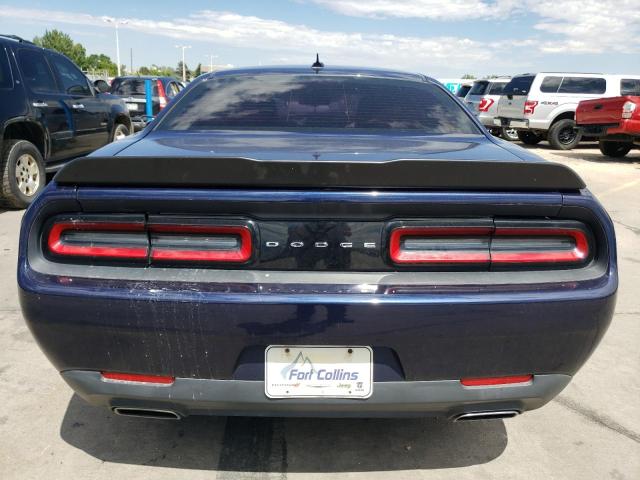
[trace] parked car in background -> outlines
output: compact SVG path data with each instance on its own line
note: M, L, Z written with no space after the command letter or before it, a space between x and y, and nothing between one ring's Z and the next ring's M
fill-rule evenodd
M144 132L65 166L27 212L22 224L18 265L19 296L24 318L47 357L81 398L121 415L173 419L200 414L280 416L439 416L455 420L507 418L542 406L562 391L597 346L612 318L618 285L614 229L610 218L576 173L564 165L547 162L520 147L494 138L455 96L436 81L421 75L376 69L323 67L315 66L226 70L198 78Z
M0 204L16 208L25 208L44 187L47 173L54 172L70 159L87 154L111 141L123 138L131 132L131 122L124 102L118 98L97 92L83 73L66 57L56 52L44 49L16 36L0 35L0 187Z
M510 81L510 77L501 77L497 78L476 80L464 100L467 105L478 117L481 123L493 134L504 138L513 142L518 139L516 131L512 129L499 127L494 126L494 118L496 117L498 104L501 95L504 88Z
M151 82L152 107L151 112L153 118L184 88L181 82L172 77L138 76L125 76L114 78L111 84L109 92L113 95L119 96L124 100L129 111L135 131L140 130L145 127L149 119L147 115L146 84L147 79Z
M617 97L583 101L578 106L576 113L576 120L579 130L586 135L598 138L600 150L604 155L612 157L624 157L636 144L640 144L640 80L628 80L629 88L624 90L635 94Z
M469 81L471 82L466 82L462 83L455 94L458 98L464 99L471 89L473 85L473 82Z
M498 105L498 113L493 125L504 128L513 128L517 130L519 139L525 144L534 145L546 138L554 149L565 150L574 148L581 140L581 132L576 128L575 113L580 101L621 95L622 87L626 82L640 79L640 76L632 76L572 73L546 73L517 75L505 87Z

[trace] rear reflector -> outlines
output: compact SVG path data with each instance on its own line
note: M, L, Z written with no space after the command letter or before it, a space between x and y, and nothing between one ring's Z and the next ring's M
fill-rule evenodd
M529 374L529 375L508 376L500 377L471 378L464 378L460 380L460 383L465 386L490 386L514 384L525 383L530 383L533 379L533 375Z
M50 229L47 242L49 251L57 255L68 256L107 258L146 259L149 252L148 243L143 223L97 222L87 222L69 221L55 223Z
M127 373L105 372L101 372L102 378L109 381L132 382L142 383L161 384L166 385L174 383L176 377L168 376L164 376L150 375Z
M243 263L248 261L252 255L252 234L247 226L175 225L164 224L157 225L148 226L151 233L151 260L198 262L224 262Z

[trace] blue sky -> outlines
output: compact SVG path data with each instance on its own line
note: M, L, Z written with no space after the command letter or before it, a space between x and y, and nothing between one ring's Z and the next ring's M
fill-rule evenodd
M0 1L0 32L17 34L29 39L51 28L61 29L86 46L89 53L105 53L115 59L115 29L101 19L105 15L130 20L120 28L121 61L128 65L131 47L134 65L176 65L180 54L175 44L192 45L186 52L187 65L208 64L207 54L216 54L215 64L241 66L264 64L310 64L317 50L326 64L348 64L387 67L421 72L436 77L456 77L462 74L512 74L533 71L585 71L640 74L640 0L390 0L227 0L92 2L64 1Z

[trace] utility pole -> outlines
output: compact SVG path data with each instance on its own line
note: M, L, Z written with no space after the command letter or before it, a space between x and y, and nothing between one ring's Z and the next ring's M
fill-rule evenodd
M174 47L182 49L182 81L186 83L186 74L185 55L185 49L191 48L191 46L189 45L177 45Z
M102 20L107 23L112 23L115 25L116 37L116 48L117 66L117 70L118 76L121 76L121 63L120 59L119 38L119 25L123 25L129 23L129 19L117 19L112 17L108 17L104 16L106 17L102 17Z
M204 56L209 58L210 68L209 73L212 73L213 69L213 60L214 58L218 58L218 55L208 54L204 54L206 55Z

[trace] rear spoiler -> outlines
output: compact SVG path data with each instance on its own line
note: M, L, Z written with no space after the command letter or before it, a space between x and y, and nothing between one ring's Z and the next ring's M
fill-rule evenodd
M419 189L530 191L575 191L585 187L584 182L574 171L564 165L548 162L465 161L403 159L384 162L266 161L234 157L85 157L74 160L61 169L54 178L58 184L79 186L150 187L223 187L246 188L347 188L370 189Z

